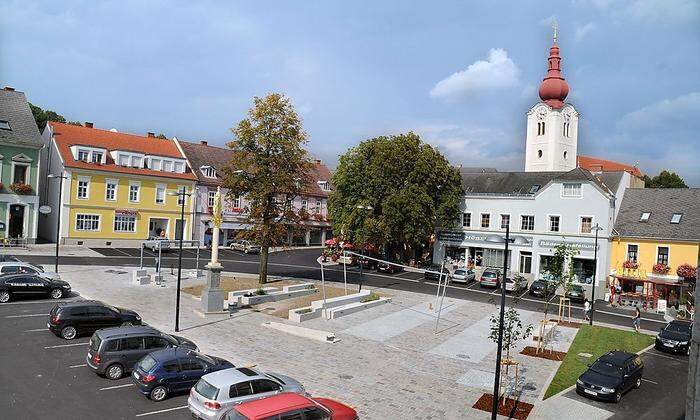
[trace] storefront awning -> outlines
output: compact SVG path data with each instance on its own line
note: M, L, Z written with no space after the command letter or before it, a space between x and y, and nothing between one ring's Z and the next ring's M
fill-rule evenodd
M688 286L688 283L684 283L684 282L666 278L652 277L648 277L644 278L611 274L610 276L619 280L627 281L646 282L655 284L659 285L676 286Z

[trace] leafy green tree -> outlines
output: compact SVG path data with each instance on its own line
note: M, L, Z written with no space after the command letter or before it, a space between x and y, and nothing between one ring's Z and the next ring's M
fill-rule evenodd
M645 183L645 187L650 188L688 188L682 177L675 173L667 170L662 170L658 175L651 178L647 175L644 175L643 179Z
M575 275L573 269L573 257L579 255L580 251L571 244L561 243L554 247L554 255L547 268L550 275L550 283L551 287L560 292L563 297L571 288ZM548 311L549 301L547 298L544 304L544 316L546 321Z
M230 196L245 195L249 205L247 209L252 228L242 233L243 236L261 245L259 276L259 283L266 284L269 248L283 244L289 230L302 223L300 215L294 212L292 204L295 198L305 192L311 181L310 177L312 163L304 147L307 142L307 137L303 130L301 120L287 97L274 93L261 98L255 96L253 106L249 111L247 117L239 122L232 130L235 139L227 144L233 152L232 159L223 170L223 183Z
M410 133L378 137L367 140L352 148L340 157L339 164L333 176L334 189L329 198L329 214L334 226L335 233L352 242L383 245L389 256L393 257L392 252L400 253L403 258L416 256L418 250L427 243L434 232L437 224L446 227L452 226L459 215L459 204L462 192L461 175L438 150L422 142L418 134Z
M510 351L517 346L518 342L529 337L532 333L534 326L529 323L526 327L520 318L519 314L515 308L511 306L504 312L504 322L502 348L506 353L506 359L510 359ZM499 314L492 314L490 317L490 330L489 337L493 342L498 343L498 335L500 324Z
M34 117L36 124L40 131L43 131L48 121L52 121L57 122L66 123L66 119L61 115L51 110L44 110L41 108L30 103L29 104L30 108Z
M164 135L166 134L161 133L157 135L156 138L161 139L166 139L168 138Z
M83 124L81 122L77 121L68 121L67 124L77 126L83 126Z

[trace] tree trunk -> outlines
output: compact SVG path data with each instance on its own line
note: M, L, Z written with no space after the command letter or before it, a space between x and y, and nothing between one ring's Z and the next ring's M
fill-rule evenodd
M269 248L268 246L261 246L260 256L259 273L259 283L262 285L266 284L267 280L267 275Z

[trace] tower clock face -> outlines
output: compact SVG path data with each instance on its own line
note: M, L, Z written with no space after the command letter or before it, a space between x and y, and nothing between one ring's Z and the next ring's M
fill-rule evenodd
M539 120L543 120L546 118L547 114L547 112L546 108L542 107L540 107L537 111L537 117Z
M566 122L570 122L572 117L572 114L570 112L566 112L564 115L564 121Z

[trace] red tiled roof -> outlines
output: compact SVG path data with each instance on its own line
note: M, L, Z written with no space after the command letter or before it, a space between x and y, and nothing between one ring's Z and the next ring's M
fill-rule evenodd
M144 168L123 167L115 164L109 152L117 150L128 151L150 155L185 159L178 149L174 141L170 139L162 139L112 131L53 122L48 122L53 131L53 137L66 167L121 173L153 176L182 179L197 180L196 176L192 172L178 173L152 170ZM72 145L79 145L103 148L107 150L105 165L75 160L70 150Z
M592 157L583 156L579 155L577 158L577 167L588 170L592 172L606 171L624 171L640 178L644 175L638 167L618 162Z

